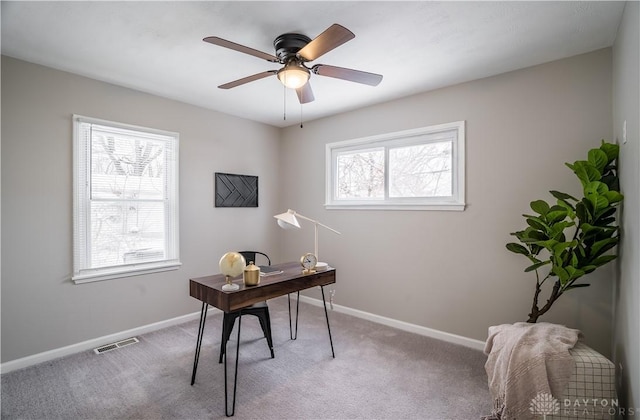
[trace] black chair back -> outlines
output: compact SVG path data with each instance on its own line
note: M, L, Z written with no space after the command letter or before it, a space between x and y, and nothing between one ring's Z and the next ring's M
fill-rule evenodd
M252 261L253 261L255 265L264 265L266 264L262 264L256 260L257 255L261 255L262 256L266 259L267 263L266 265L267 265L271 265L271 261L267 254L264 253L259 251L239 251L239 252L245 259L247 265Z

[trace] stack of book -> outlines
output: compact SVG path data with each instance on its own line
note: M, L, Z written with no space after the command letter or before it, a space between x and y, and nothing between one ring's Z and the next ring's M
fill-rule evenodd
M283 271L272 267L270 266L261 266L263 265L259 266L260 270L260 276L268 276L275 275L283 273Z

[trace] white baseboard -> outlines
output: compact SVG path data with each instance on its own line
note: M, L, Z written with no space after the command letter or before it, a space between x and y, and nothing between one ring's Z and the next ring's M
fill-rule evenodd
M333 308L335 311L381 324L409 332L433 338L452 343L479 350L484 350L485 342L478 340L421 326L381 316L355 309L339 305L333 304ZM317 306L323 307L323 300L300 295L300 301L308 303Z
M12 371L73 354L88 350L138 335L144 334L199 318L200 311L189 314L131 329L117 333L93 339L14 360L0 364L0 373L4 374ZM473 339L413 324L334 304L333 308L338 312L353 316L413 333L483 351L485 345L483 341ZM300 295L300 301L322 307L322 300ZM214 314L218 312L217 308L209 307L208 315Z
M7 362L0 364L0 373L4 374L12 371L73 354L85 351L128 338L186 322L200 317L200 312L193 313L150 324L124 331L51 350ZM210 307L208 311L208 315L216 313L217 309Z

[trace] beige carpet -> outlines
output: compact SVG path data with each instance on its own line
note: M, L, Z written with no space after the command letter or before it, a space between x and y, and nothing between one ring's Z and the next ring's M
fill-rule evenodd
M286 297L269 301L272 323L275 359L271 359L256 317L243 316L235 419L476 419L492 410L484 367L486 357L478 351L405 332L335 312L329 312L336 356L332 359L323 309L301 302L299 332L297 341L290 341ZM217 364L222 318L219 313L208 317L196 382L190 385L198 322L194 321L140 336L140 343L98 355L88 351L2 375L1 419L225 419L224 402L223 365ZM229 363L235 360L235 329L229 344Z

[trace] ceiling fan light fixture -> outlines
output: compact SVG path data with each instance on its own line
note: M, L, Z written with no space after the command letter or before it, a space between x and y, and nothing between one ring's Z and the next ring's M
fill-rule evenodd
M299 65L293 64L288 64L277 72L277 77L285 87L293 89L297 89L305 85L308 81L310 77L310 73L308 69Z

